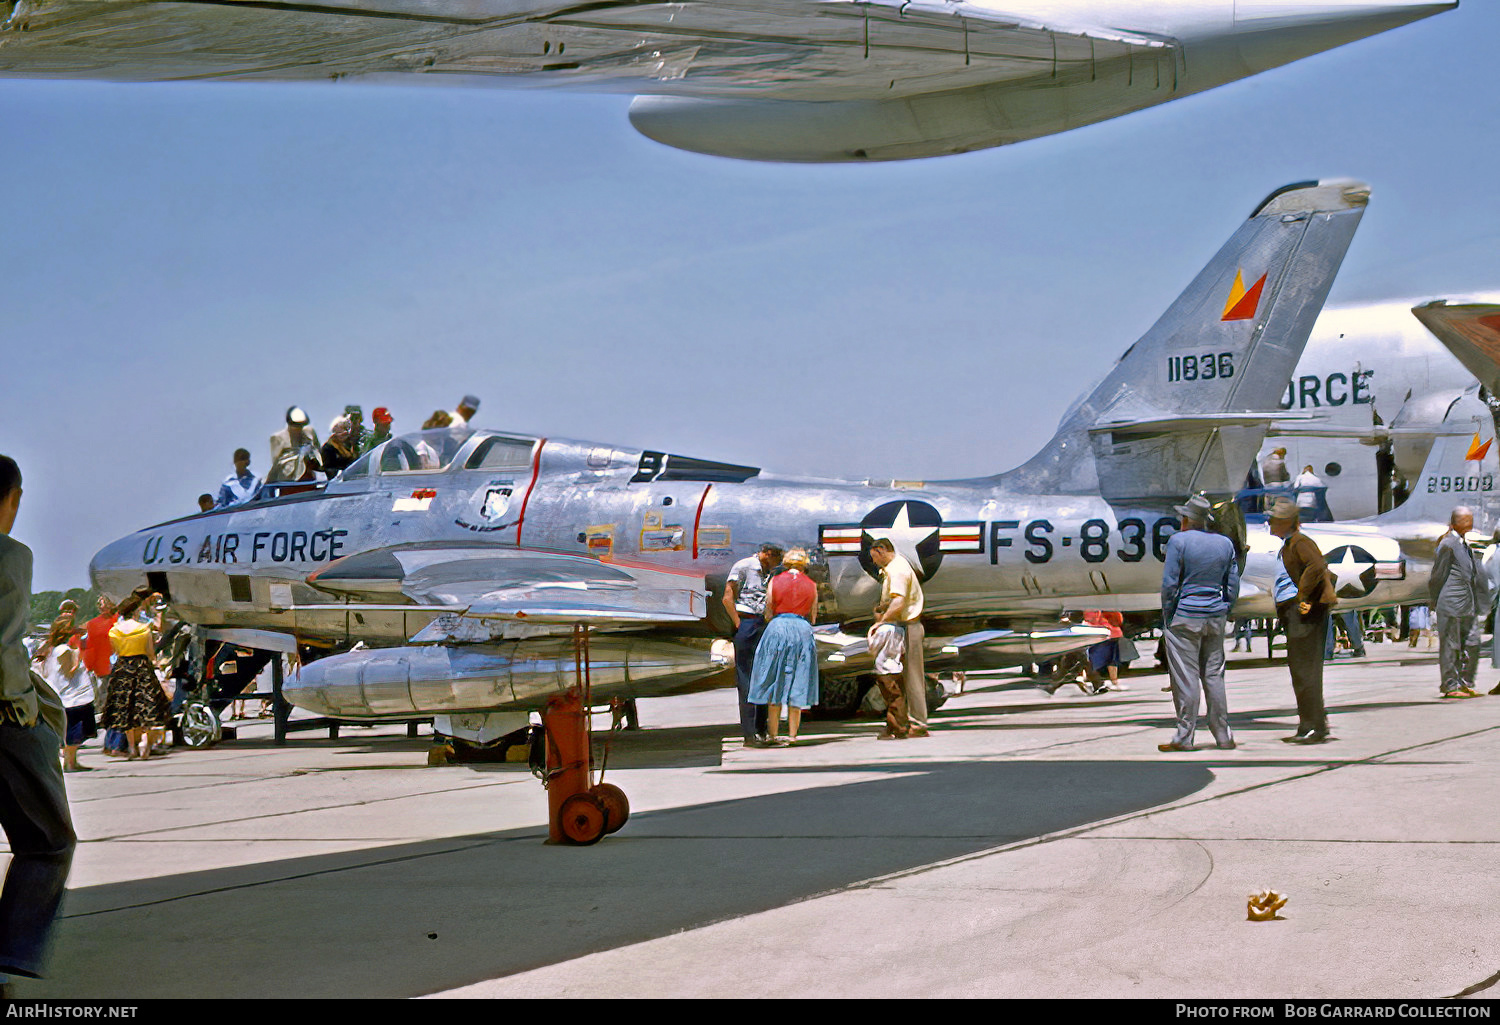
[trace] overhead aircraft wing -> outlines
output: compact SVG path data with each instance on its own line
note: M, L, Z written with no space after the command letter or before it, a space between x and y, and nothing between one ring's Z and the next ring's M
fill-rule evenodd
M148 80L246 78L300 80L392 75L486 80L529 74L549 83L677 96L820 100L888 98L999 82L1099 75L1127 69L1139 83L1173 87L1179 70L1179 47L1170 39L1097 25L1035 21L959 0L867 0L692 0L681 2L510 0L18 0L0 27L0 75Z
M1500 393L1500 305L1484 303L1465 303L1450 305L1443 299L1415 306L1412 312L1492 394Z
M390 602L397 594L416 604L460 611L462 618L511 620L546 623L640 624L696 621L706 616L706 589L704 577L599 560L585 556L494 546L454 544L430 545L414 544L388 547L338 559L307 577L308 584L330 593L364 601Z

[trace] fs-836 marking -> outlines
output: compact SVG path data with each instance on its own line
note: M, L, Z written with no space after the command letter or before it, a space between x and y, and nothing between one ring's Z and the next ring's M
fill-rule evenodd
M1062 547L1072 547L1073 536L1065 535L1055 541L1056 528L1049 519L1037 519L1026 523L1023 530L1019 520L992 521L988 526L991 565L998 564L1000 549L1013 547L1016 541L1012 534L1018 530L1027 547L1022 556L1029 562L1035 564L1049 562L1056 553L1059 539ZM1094 564L1105 562L1109 558L1111 547L1109 522L1100 518L1091 518L1081 525L1078 537L1078 549L1083 561ZM1148 549L1146 520L1131 516L1118 522L1121 545L1113 552L1122 562L1133 563L1143 560ZM1177 527L1177 521L1170 517L1160 517L1150 527L1150 550L1156 561L1164 561L1167 542Z

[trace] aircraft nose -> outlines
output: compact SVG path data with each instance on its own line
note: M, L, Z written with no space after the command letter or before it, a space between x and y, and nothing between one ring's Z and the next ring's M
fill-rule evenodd
M1288 2L1284 0L1234 0L1235 29L1242 57L1257 70L1264 70L1450 10L1459 6L1458 0L1321 0L1317 2Z

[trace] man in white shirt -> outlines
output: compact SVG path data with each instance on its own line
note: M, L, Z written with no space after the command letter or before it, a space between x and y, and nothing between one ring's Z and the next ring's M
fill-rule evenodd
M780 547L769 543L761 545L756 555L740 560L733 565L726 581L723 602L736 631L733 636L737 687L739 694L740 719L744 744L748 747L772 747L768 734L768 711L766 706L752 704L748 701L755 652L765 626L764 613L766 582L771 570L780 563L783 553Z
M890 603L875 623L895 623L904 627L906 632L905 665L903 680L909 726L907 738L928 737L925 669L923 647L926 632L920 619L924 604L924 595L916 572L909 561L895 551L893 543L889 539L881 538L871 542L870 557L882 571L882 602Z
M1305 489L1324 488L1324 483L1316 474L1311 465L1306 465L1292 484L1297 489L1296 502L1301 511L1303 519L1312 519L1311 513L1315 513L1321 505L1319 492Z

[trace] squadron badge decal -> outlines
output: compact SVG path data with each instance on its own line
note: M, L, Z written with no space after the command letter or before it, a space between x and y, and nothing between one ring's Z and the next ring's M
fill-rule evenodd
M862 566L872 577L880 574L869 554L870 543L877 539L889 539L895 547L925 579L932 579L940 566L944 554L983 553L981 522L944 523L938 509L924 501L901 500L882 504L866 514L858 524L835 524L820 526L820 542L828 556L857 555Z
M513 487L499 486L492 486L487 489L480 508L480 514L484 519L493 521L502 518L508 510L513 491Z

